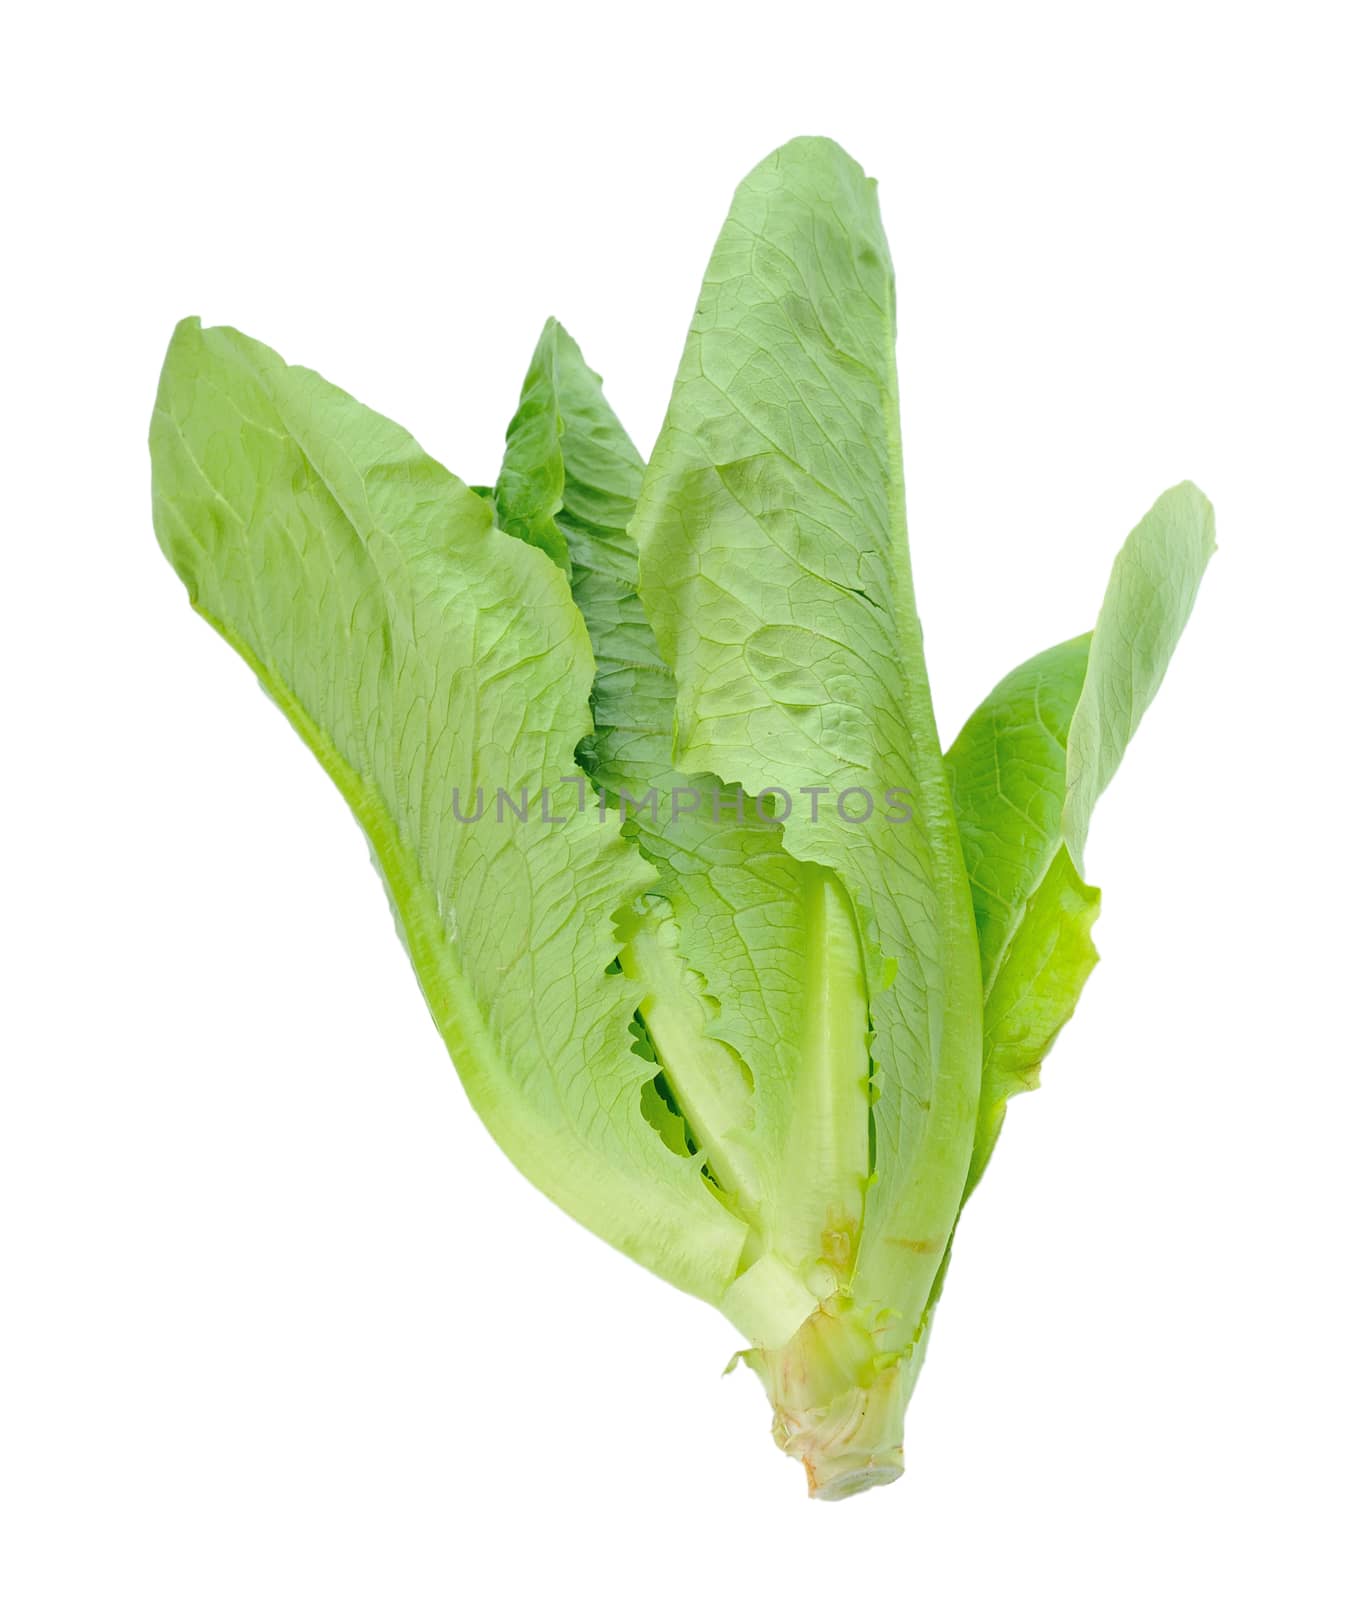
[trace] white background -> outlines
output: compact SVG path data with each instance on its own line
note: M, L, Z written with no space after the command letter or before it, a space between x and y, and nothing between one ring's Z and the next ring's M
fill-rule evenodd
M339 7L50 8L7 40L5 342L6 1036L0 1110L0 1593L71 1597L813 1594L1338 1596L1352 1593L1352 977L1353 173L1352 50L1344 7L741 6L409 7L392 1L344 21ZM854 1503L815 1505L768 1439L766 1401L751 1375L718 1376L737 1338L719 1318L593 1241L514 1173L473 1117L421 1003L360 836L319 770L237 661L191 613L151 534L145 433L162 348L180 315L235 323L398 418L459 474L488 478L540 320L555 312L578 337L643 448L655 437L706 257L737 179L769 148L801 131L834 134L878 176L899 277L904 425L915 571L944 739L1003 670L1091 622L1117 544L1161 489L1191 474L1216 501L1220 550L1167 683L1094 823L1088 867L1105 892L1100 966L1035 1095L1019 1102L965 1226L907 1434L905 1480Z

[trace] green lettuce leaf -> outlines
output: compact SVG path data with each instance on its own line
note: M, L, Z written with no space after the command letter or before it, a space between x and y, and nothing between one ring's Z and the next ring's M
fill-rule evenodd
M1001 681L965 724L945 759L973 900L985 1000L982 1087L967 1195L982 1176L1000 1132L1009 1096L1036 1087L1041 1064L1070 1015L1097 958L1090 931L1099 909L1099 892L1085 884L1078 869L1093 804L1111 777L1159 684L1190 613L1205 565L1215 547L1211 505L1194 485L1183 484L1161 496L1127 539L1116 559L1095 630L1034 656Z
M633 529L641 552L641 595L677 684L675 755L684 769L715 772L753 794L776 786L797 799L782 829L787 851L840 882L864 952L872 1029L872 1179L852 1242L854 1296L894 1314L886 1339L897 1352L911 1345L953 1222L967 1170L979 1075L979 988L971 907L933 721L907 555L894 355L894 284L872 184L836 144L812 138L783 146L740 185L710 263L664 425L645 477ZM888 790L908 791L914 819L900 826L881 804ZM853 1102L841 1091L831 1101L842 1117ZM812 817L810 788L827 800Z
M164 367L151 433L156 534L198 609L244 658L338 786L367 835L426 999L477 1111L510 1158L555 1201L611 1243L680 1286L719 1303L734 1277L748 1230L709 1190L695 1158L674 1152L643 1113L643 1086L654 1074L631 1033L638 986L614 969L621 945L616 923L655 876L615 826L574 803L574 748L589 729L587 701L595 669L585 629L558 566L493 527L491 506L422 452L408 434L316 376L228 328L204 330L192 319L177 328ZM564 823L495 821L498 791L538 808L543 792ZM454 789L468 817L481 790L488 814L475 824L456 821Z
M625 811L625 831L657 869L648 918L635 924L621 962L645 991L639 1015L664 1061L663 1086L723 1192L751 1228L742 1277L724 1308L758 1343L782 1343L849 1266L845 1239L856 1233L869 1166L865 1086L868 1074L866 995L851 914L832 875L792 857L750 797L708 773L679 773L672 762L675 687L637 593L637 550L628 530L641 481L641 460L575 343L554 319L544 329L523 386L519 412L508 429L500 485L511 484L515 517L499 512L511 530L552 515L568 546L573 594L589 629L597 665L593 699L595 728L582 757L599 791ZM855 1118L838 1109L841 1093L863 1111ZM556 419L550 430L529 425L546 410Z

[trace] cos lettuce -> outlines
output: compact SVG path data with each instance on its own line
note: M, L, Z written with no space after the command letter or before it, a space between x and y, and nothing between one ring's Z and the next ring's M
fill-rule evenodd
M921 1363L959 1212L990 1157L1009 1095L1031 1087L1092 966L1097 894L1081 877L1089 814L1161 680L1213 546L1211 506L1190 483L1164 494L1124 544L1093 631L1028 660L997 685L944 755L935 728L907 549L895 365L894 283L872 183L834 143L800 139L775 152L741 184L711 259L663 428L647 465L569 335L550 321L534 353L494 488L468 488L388 420L234 330L181 323L165 361L151 432L156 535L199 612L243 657L344 794L366 835L427 1002L476 1109L508 1156L552 1199L623 1252L732 1319L773 1404L775 1438L805 1465L813 1494L834 1499L899 1476L904 1410Z

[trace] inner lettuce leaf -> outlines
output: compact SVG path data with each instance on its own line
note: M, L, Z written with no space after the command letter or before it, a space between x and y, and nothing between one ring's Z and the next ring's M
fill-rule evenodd
M362 827L430 1010L480 1117L519 1169L587 1228L733 1321L773 1404L775 1441L804 1465L813 1495L838 1499L900 1475L904 1411L923 1360L962 1207L988 1166L1011 1095L1032 1087L1092 968L1099 895L1081 876L1090 814L1162 680L1215 542L1210 504L1191 483L1162 495L1119 553L1094 630L1034 655L997 684L943 756L935 727L907 547L895 363L895 287L872 180L831 140L794 139L740 184L709 264L664 423L648 464L625 431L571 336L549 319L531 358L494 486L468 487L388 420L235 330L180 323L166 357L151 428L155 530L196 609L241 655L335 782Z
M801 1349L761 1364L783 1430L817 1480L825 1443L865 1411L903 1404L905 1374L965 1184L979 1087L981 994L970 898L933 718L907 553L894 349L894 283L873 184L835 144L800 139L774 153L741 184L712 256L664 424L644 480L633 530L641 553L641 594L677 683L675 746L681 764L740 783L747 792L817 790L832 797L815 815L801 799L782 827L785 847L799 860L829 869L848 896L861 944L871 1021L872 1173L850 1244L851 1293L824 1307L815 1338L842 1342L850 1380L833 1393L800 1383ZM910 825L892 822L881 802L889 790L910 796ZM889 1469L885 1448L863 1470Z
M629 531L644 465L573 340L551 319L536 347L509 432L495 496L501 525L525 538L552 516L567 544L573 594L588 627L597 663L593 700L595 727L581 754L597 788L624 818L624 831L657 870L646 920L636 923L622 965L644 988L639 1017L657 1047L665 1080L713 1177L751 1228L740 1278L722 1304L728 1315L760 1345L783 1344L830 1289L847 1279L869 1173L868 1024L861 958L852 915L834 875L785 851L781 829L740 789L708 773L679 773L672 764L676 687L638 595L637 549Z

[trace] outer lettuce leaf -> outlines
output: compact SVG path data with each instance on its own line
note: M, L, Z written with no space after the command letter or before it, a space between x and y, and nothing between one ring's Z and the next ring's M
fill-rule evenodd
M967 1169L979 1074L979 985L971 908L929 701L906 546L895 369L893 280L872 184L834 143L799 139L777 151L741 184L711 260L663 429L647 471L633 529L641 552L641 594L677 683L676 759L684 769L715 772L751 793L776 785L798 797L783 838L794 857L832 869L849 894L865 949L874 1043L875 1169L856 1255L855 1296L900 1313L889 1336L898 1350L912 1343L957 1210ZM849 787L869 791L877 806L869 822L844 821L833 797ZM910 790L915 820L904 827L886 820L881 800L889 788ZM799 789L814 785L831 791L816 821Z
M1070 1015L1097 957L1089 934L1100 900L1077 871L1092 805L1117 766L1163 675L1190 612L1206 562L1214 549L1212 508L1194 485L1184 484L1162 495L1119 552L1095 630L1041 653L1007 675L969 719L946 757L959 831L971 884L985 998L983 1079L967 1194L977 1184L993 1151L1010 1094L1036 1087L1041 1063Z
M735 1274L747 1230L707 1188L696 1160L671 1150L643 1112L643 1087L655 1068L632 1048L637 986L611 968L621 946L614 921L654 876L616 827L571 804L574 747L586 733L593 662L585 629L558 567L493 527L491 506L424 454L406 433L305 369L287 367L273 352L229 329L205 330L190 320L177 329L166 359L151 432L157 536L198 609L246 660L341 790L369 839L425 996L477 1111L511 1159L551 1198L611 1243L679 1286L719 1303ZM495 790L549 792L563 824L454 820L454 786L468 814L478 785L493 810Z

